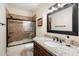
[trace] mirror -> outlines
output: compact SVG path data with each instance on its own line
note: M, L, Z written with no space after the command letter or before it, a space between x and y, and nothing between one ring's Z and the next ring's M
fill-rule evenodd
M49 9L54 9L52 10L53 12L48 13L47 16L47 30L48 32L57 33L63 34L74 35L78 35L78 4L73 3L72 5L72 3L66 4L56 3L58 4L56 4Z

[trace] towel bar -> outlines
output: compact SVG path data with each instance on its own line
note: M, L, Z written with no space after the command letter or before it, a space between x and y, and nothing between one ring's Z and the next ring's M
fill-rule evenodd
M2 24L2 26L6 24L0 23L1 26Z

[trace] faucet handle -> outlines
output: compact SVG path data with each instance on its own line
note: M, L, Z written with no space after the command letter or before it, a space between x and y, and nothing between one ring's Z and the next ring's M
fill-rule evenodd
M60 43L62 43L62 40L60 40Z
M59 41L59 38L57 37L53 37L53 40Z
M59 41L59 39L60 38L56 37L56 40Z

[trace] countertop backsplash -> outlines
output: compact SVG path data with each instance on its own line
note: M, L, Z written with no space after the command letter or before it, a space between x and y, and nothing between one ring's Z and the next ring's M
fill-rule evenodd
M74 38L74 35L72 39L70 35L69 41L70 39L70 44L75 46L79 47L79 42L78 37L76 38ZM66 38L64 37L54 35L46 34L43 36L50 38L54 39L52 38L55 36L59 38L65 42L66 42Z

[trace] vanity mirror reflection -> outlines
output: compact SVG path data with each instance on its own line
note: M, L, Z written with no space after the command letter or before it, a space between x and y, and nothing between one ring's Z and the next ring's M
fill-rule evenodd
M69 4L65 3L56 3L56 4L50 7L49 10L52 10L52 12L49 12L47 15L47 32L58 33L63 34L74 35L78 35L78 4L76 3L67 3Z

